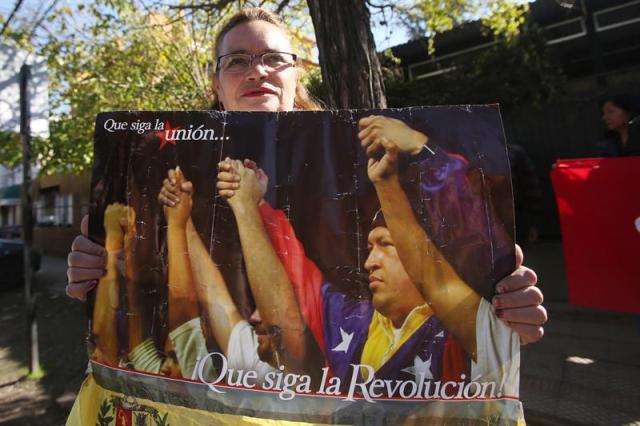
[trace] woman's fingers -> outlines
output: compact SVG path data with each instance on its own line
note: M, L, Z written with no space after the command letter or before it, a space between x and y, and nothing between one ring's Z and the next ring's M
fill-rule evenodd
M72 243L70 252L67 259L68 266L67 271L68 285L67 283L66 292L69 297L75 298L81 300L85 300L88 292L97 285L98 281L106 273L105 269L106 261L106 250L100 245L92 241L88 237L88 232L89 218L86 214L81 221L81 231L82 235L78 235Z
M76 283L68 283L66 287L66 293L68 297L77 299L82 301L86 300L87 295L97 284L97 280L92 280Z
M69 283L78 283L87 281L100 279L105 273L106 257L106 252L102 246L93 242L84 236L80 235L75 238L72 244L72 250L69 254L67 259L68 263L67 275Z
M543 306L539 305L537 306L532 306L519 308L501 309L496 310L497 316L507 322L512 323L526 324L536 326L542 326L547 320L547 314L546 310Z
M106 256L106 250L100 245L92 241L83 235L79 235L73 240L71 247L71 252L81 252L97 256Z
M517 244L515 246L516 265L516 269L520 268L523 265L524 255L522 248Z
M72 251L68 256L68 267L87 268L95 268L104 269L106 265L106 258L107 257L78 251Z
M544 328L541 326L532 325L520 323L513 323L509 322L510 327L519 335L521 345L526 345L530 343L533 343L541 339L544 335Z
M80 225L82 237L83 236L86 237L88 237L89 217L88 215L84 215L81 221L81 227Z
M89 268L69 267L67 270L68 283L77 283L94 280L98 280L102 278L106 273L105 269L101 268Z
M527 287L535 286L537 282L537 275L533 270L524 266L520 266L511 274L500 281L496 286L496 292L505 295L512 292L520 290ZM543 303L541 299L539 303Z

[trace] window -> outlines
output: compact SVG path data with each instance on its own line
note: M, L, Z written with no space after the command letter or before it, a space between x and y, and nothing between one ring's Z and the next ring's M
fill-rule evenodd
M577 38L585 36L587 34L585 22L582 17L578 17L572 19L552 24L544 28L545 34L549 45L560 43Z
M61 194L59 186L45 188L41 189L39 198L36 202L36 220L39 226L50 226L71 225L73 222L73 193Z
M615 28L640 22L640 0L636 0L625 4L601 10L594 13L595 26L597 31L604 31Z

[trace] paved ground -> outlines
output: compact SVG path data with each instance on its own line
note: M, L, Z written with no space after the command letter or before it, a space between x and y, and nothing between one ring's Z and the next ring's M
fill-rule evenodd
M87 361L84 339L87 322L83 304L69 299L64 295L66 262L64 258L44 257L41 269L36 275L38 288L42 290L37 301L40 350L40 360L46 376L39 380L28 379L26 365L27 354L25 333L26 325L23 294L19 289L0 291L0 374L0 425L58 425L63 424L82 380ZM4 272L0 271L0 283Z
M526 264L532 266L538 273L550 315L545 337L541 342L522 348L521 395L528 423L535 425L640 425L640 328L635 316L575 307L568 304L561 249L559 242L549 242L526 248ZM43 291L38 302L42 360L47 375L39 381L24 379L25 364L24 317L22 310L22 293L14 290L0 292L0 420L1 425L58 425L63 423L83 376L86 360L84 341L86 323L83 305L64 297L65 275L65 260L60 258L45 257L38 278Z
M546 327L546 335L541 342L524 348L522 355L521 384L521 395L529 424L590 424L617 425L640 424L640 391L637 386L640 381L640 338L633 317L577 308L563 303L548 303L551 319Z
M539 343L523 347L521 363L521 397L529 424L569 425L586 424L617 425L640 425L640 330L640 325L636 316L571 306L567 302L567 290L561 244L557 242L547 242L526 248L525 263L537 271L540 285L545 295L550 320L545 327L545 336Z

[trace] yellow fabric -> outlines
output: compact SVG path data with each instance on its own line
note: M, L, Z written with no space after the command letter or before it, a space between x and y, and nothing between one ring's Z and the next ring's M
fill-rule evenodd
M267 419L211 412L155 402L139 398L135 398L107 390L98 385L91 375L83 383L66 423L67 426L81 426L94 425L98 426L135 425L134 421L128 422L116 420L116 414L122 416L117 407L127 404L131 414L131 421L146 414L146 426L168 425L173 426L197 426L204 425L227 426L255 426L259 425L274 426L329 426L324 424ZM519 401L503 399L484 401L475 400L467 401L452 401L432 400L421 405L422 409L416 412L411 409L404 424L410 425L467 423L492 424L525 425L522 406Z
M400 329L399 337L396 342L396 337L394 334L394 327L392 321L377 311L374 312L370 325L367 340L364 347L360 363L371 366L376 371L395 354L400 347L414 334L433 313L426 303L415 308L410 312Z
M277 426L327 426L323 424L257 418L245 416L218 413L172 405L159 403L144 399L135 399L127 397L126 402L139 407L133 411L139 413L149 412L149 409L156 409L160 419L166 416L164 424L175 426L195 426L206 425L229 426L254 426L258 425ZM126 398L123 394L112 392L99 386L91 375L83 383L66 423L67 426L77 426L96 425L100 424L98 419L101 413L100 409L105 406L105 403L110 404L104 417L116 418L116 409L113 404L114 398L119 399ZM162 423L156 418L149 418L148 426L155 426ZM112 420L105 424L115 425L116 421Z

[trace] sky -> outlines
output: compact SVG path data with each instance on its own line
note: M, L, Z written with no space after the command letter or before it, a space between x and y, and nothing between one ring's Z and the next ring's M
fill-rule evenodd
M381 51L394 46L406 43L410 39L406 31L397 27L392 28L379 26L372 26L372 30L376 44L377 50Z
M397 22L391 22L391 25L385 26L377 25L377 22L372 22L372 30L378 50L382 51L390 47L405 43L409 40L408 32ZM25 0L21 8L30 10L35 15L39 7L46 8L51 2L47 0ZM0 0L0 14L7 17L15 5L15 0ZM61 0L57 5L74 5L77 0ZM532 0L516 0L524 3L534 1ZM375 19L375 14L373 18Z
M391 47L406 43L409 39L408 33L400 23L391 21L391 25L385 26L376 25L376 23L372 18L372 30L375 40L377 49L381 51ZM518 3L530 3L536 0L514 0ZM481 16L482 12L478 15Z

